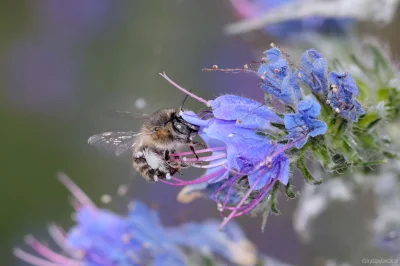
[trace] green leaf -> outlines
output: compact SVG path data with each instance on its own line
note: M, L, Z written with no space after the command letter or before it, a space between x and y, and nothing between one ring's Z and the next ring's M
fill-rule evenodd
M271 194L271 206L270 210L275 214L279 215L280 213L280 212L277 206L278 203L277 200L279 193L280 182L276 182L273 187Z
M317 185L321 184L323 180L322 179L318 180L315 179L312 175L308 169L306 162L304 157L301 157L297 160L296 165L296 166L300 171L304 177L307 183L315 185Z
M298 196L298 193L296 193L293 191L293 187L289 181L285 188L285 192L288 198L294 199L295 198Z

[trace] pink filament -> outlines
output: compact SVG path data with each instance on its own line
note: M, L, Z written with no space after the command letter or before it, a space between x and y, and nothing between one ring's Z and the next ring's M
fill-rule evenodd
M274 181L270 183L264 191L261 192L259 192L263 194L257 198L259 199L254 200L249 204L245 206L245 208L241 210L241 212L235 214L234 217L237 217L249 212L256 207L258 203L262 201L269 192L276 181Z
M266 171L262 171L260 175L250 188L245 195L237 205L235 208L229 215L221 224L219 227L219 230L222 230L231 219L235 217L234 216L239 208L242 206L249 196L259 182L262 178Z
M204 103L205 105L209 107L210 105L208 101L198 96L183 88L170 79L165 73L164 71L163 73L159 73L159 74L174 86L186 94L195 99L199 101L200 102Z
M40 258L36 256L30 254L18 248L15 248L13 252L14 255L24 261L35 266L65 266L65 265L57 263L54 263ZM77 265L81 265L83 264L79 264Z
M205 182L223 174L227 171L226 169L222 168L221 169L197 179L189 181L182 180L177 178L173 178L173 180L177 182L177 183L170 182L162 179L160 179L161 182L174 186L184 186L193 184L197 184Z
M48 231L50 235L56 244L63 250L67 252L72 255L74 254L67 248L65 241L66 237L66 234L64 230L60 227L53 224L48 226Z
M216 147L204 149L194 151L197 153L195 154L197 154L209 152L224 150L226 150L226 147L222 147ZM179 153L173 153L169 155L171 156L180 156L193 155L193 152L181 152Z
M84 206L88 206L92 208L97 209L96 205L92 202L88 196L64 173L58 173L58 178L62 184L64 184L67 188L80 204Z
M37 253L50 260L54 262L73 266L80 265L79 261L73 260L59 254L55 252L35 239L33 236L27 236L26 239L27 244L31 246Z
M191 165L192 167L199 168L211 168L220 166L226 163L228 161L226 160L213 164L205 165L197 165L195 164Z
M227 192L226 196L224 200L223 207L224 210L225 208L229 198L229 196L233 187L234 187L234 185L236 182L241 176L238 175L234 177L233 181L230 186Z
M194 158L186 158L185 160L181 159L173 159L170 161L177 162L206 162L218 159L225 158L226 158L227 153L222 153L220 154L211 156L203 157L198 158L200 159Z

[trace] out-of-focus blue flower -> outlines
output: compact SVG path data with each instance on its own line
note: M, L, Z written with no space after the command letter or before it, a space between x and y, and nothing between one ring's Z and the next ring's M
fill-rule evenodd
M61 180L71 191L75 198L77 224L65 235L58 226L51 226L49 230L55 241L63 249L64 255L55 252L32 237L27 237L27 242L43 259L30 254L18 248L14 250L15 255L29 263L36 265L85 266L112 265L119 266L152 265L188 265L188 257L181 248L189 249L198 254L203 247L208 250L208 256L212 253L222 255L228 260L241 265L248 265L240 262L246 257L249 264L254 264L256 260L256 250L245 237L240 229L234 225L230 225L227 229L233 233L217 232L217 222L208 221L203 224L189 224L173 228L164 228L160 222L157 213L138 201L133 202L130 206L130 213L126 216L121 216L107 210L97 208L91 200L66 176L62 176ZM254 248L250 249L240 249L244 245ZM241 252L242 256L236 257Z
M265 32L282 39L287 39L306 32L312 32L334 34L342 34L348 31L354 22L352 18L348 18L324 17L313 16L312 15L301 19L293 19L288 16L284 22L269 25L264 28ZM258 17L267 13L273 13L275 8L283 7L286 5L302 1L298 0L254 0L256 1L248 0L231 0L232 5L239 17L243 19L249 19Z
M266 58L265 62L259 67L258 72L261 76L262 81L261 86L266 92L274 96L280 100L284 103L290 105L295 105L302 96L301 90L299 85L296 79L293 75L286 59L279 48L273 47L265 52Z
M314 49L310 49L303 53L301 61L301 67L295 75L301 80L308 85L313 92L317 94L321 94L323 95L328 93L328 68L326 59L323 58L321 54Z
M320 114L321 107L317 101L310 96L299 102L298 107L298 112L294 114L286 114L284 117L285 128L287 129L288 133L287 138L296 141L295 146L299 149L305 145L307 141L309 136L313 137L324 134L327 130L327 127L326 123L320 120L316 119Z
M365 114L364 110L360 103L353 96L358 96L359 92L355 81L352 76L348 73L342 73L332 72L329 74L329 78L331 85L330 90L328 94L328 102L332 108L344 118L353 122L357 122L360 115Z
M217 233L218 231L219 223L214 220L207 220L201 223L188 223L176 228L167 229L167 235L173 242L192 248L194 251L199 249L207 254L212 252L217 254L240 265L253 265L255 262L254 253L255 255L255 248L253 244L246 239L240 227L234 222L230 223L223 232Z

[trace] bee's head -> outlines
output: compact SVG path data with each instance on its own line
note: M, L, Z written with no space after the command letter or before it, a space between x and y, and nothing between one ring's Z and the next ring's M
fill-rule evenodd
M180 114L181 110L169 109L162 109L151 115L147 120L144 125L147 134L151 136L152 141L156 142L160 144L168 144L172 142L188 142L192 138L196 136L198 132L198 127L187 122L182 118Z

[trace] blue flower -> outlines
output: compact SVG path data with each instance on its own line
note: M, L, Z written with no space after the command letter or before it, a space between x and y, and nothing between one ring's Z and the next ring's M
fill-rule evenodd
M233 252L237 253L239 248L238 243L248 243L240 228L233 228L234 232L230 235L220 235L214 222L210 222L195 224L182 225L182 227L164 228L160 222L157 213L142 203L137 201L130 205L130 213L126 216L121 216L107 210L97 208L91 200L68 178L63 175L61 180L71 191L75 198L77 224L66 234L58 226L51 226L49 230L55 241L62 249L64 256L52 250L31 236L27 237L26 241L43 259L30 254L18 248L14 250L14 254L21 259L34 265L87 266L110 265L119 266L152 265L188 265L188 256L183 252L182 248L188 249L195 253L199 254L201 248L206 247L210 253L222 254L226 259L236 263L238 259ZM242 255L254 260L256 256L255 250L246 249ZM187 236L189 227L192 234L196 239ZM194 236L197 230L198 235Z
M328 69L327 62L322 56L322 55L312 48L303 53L302 58L301 68L297 71L296 76L311 88L312 91L317 94L326 95L328 92Z
M219 223L212 218L201 223L188 223L176 228L167 229L167 236L174 242L184 246L192 248L194 250L203 250L206 254L212 252L221 256L233 262L238 265L254 265L257 259L255 246L249 241L248 241L240 227L235 223L233 222L226 226L225 230L222 232L218 232Z
M259 67L258 72L261 77L262 81L261 86L266 92L272 95L280 100L284 103L288 105L295 105L299 99L301 99L302 95L300 87L297 81L294 76L293 76L288 63L286 59L282 54L281 50L275 47L273 47L265 52L266 57L266 61Z
M308 96L303 100L299 102L298 107L298 112L294 114L286 114L284 117L284 121L285 127L289 133L287 138L295 141L295 146L299 149L305 145L307 141L309 136L314 137L320 135L325 134L327 130L327 126L325 122L316 119L320 114L321 106L311 97L313 96Z
M357 122L360 115L365 114L364 110L360 103L353 96L358 96L359 92L355 81L352 76L348 73L342 73L332 72L329 74L329 78L331 85L330 91L328 94L328 98L327 103L338 113L344 118L353 122Z
M288 156L283 152L293 146L292 144L282 145L270 140L265 134L258 134L262 132L269 132L273 134L277 129L271 125L271 122L283 124L283 120L264 105L255 101L234 95L225 95L208 102L213 110L207 120L190 111L184 112L182 116L187 122L199 126L199 135L207 145L207 149L195 151L197 154L212 152L212 156L202 156L198 159L183 157L191 152L175 153L171 155L180 158L174 160L189 162L193 167L206 168L207 172L202 177L189 181L174 178L174 182L160 181L177 186L204 184L194 189L198 193L192 193L193 187L189 187L183 195L183 201L190 201L194 198L205 194L214 199L217 203L220 211L234 208L227 219L222 223L221 228L232 218L248 213L255 209L267 196L276 182L280 182L287 185L290 173ZM246 179L245 187L240 190L245 192L240 194L236 191L238 184L244 177ZM230 207L229 204L236 204L236 207ZM216 185L203 185L208 183Z

